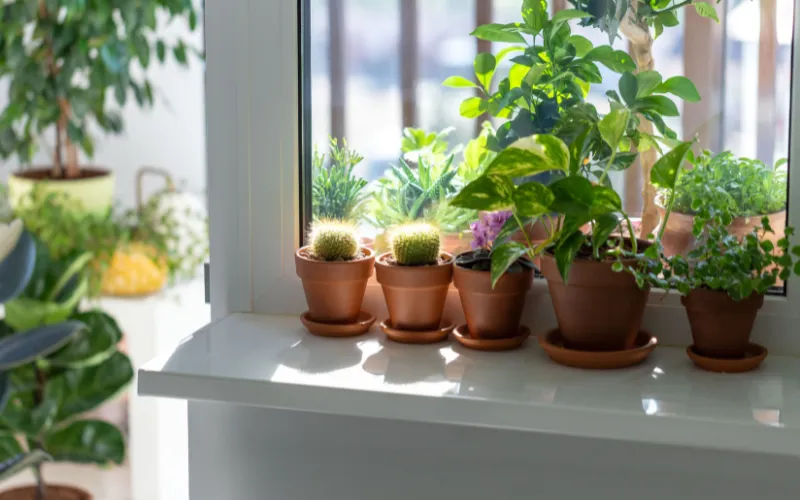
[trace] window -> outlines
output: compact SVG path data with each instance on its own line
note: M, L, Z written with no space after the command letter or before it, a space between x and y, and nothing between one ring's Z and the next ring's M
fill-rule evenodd
M227 25L230 40L209 40L209 76L208 82L212 243L212 272L227 284L215 310L297 314L303 311L303 293L294 275L292 256L306 229L305 223L313 217L314 147L330 161L329 136L347 140L347 149L356 150L363 160L344 154L339 161L354 163L353 174L364 179L367 202L358 223L363 234L379 241L386 228L376 220L373 201L383 184L391 183L391 165L399 167L403 156L415 174L419 152L403 152L404 128L418 129L427 133L407 132L406 149L416 140L425 143L451 127L435 157L438 162L453 152L455 166L464 162L464 148L481 133L480 120L460 116L461 101L474 95L474 89L443 87L442 80L455 74L473 80L472 66L478 50L496 53L505 47L502 43L479 42L468 34L478 23L519 21L520 0L384 0L280 0L267 7L253 0L233 8L228 18L212 21ZM683 74L692 80L703 100L689 103L672 96L681 115L666 117L666 125L683 138L698 136L700 145L713 151L731 150L735 155L756 158L769 166L790 154L789 129L794 82L792 78L793 2L776 0L755 3L742 0L716 4L720 24L689 9L679 9L652 46L652 59L663 80ZM789 319L800 315L800 291L789 286L786 296L770 298L758 330L790 338ZM655 294L648 315L648 329L675 323L670 332L679 344L687 330L684 314L673 293L665 298ZM641 169L636 165L611 177L629 213L639 215L643 208ZM602 68L603 83L592 86L586 98L603 114L608 109L607 91L618 89L619 73ZM791 221L800 221L800 204L791 201L800 195L800 176L790 176L784 193ZM586 37L595 46L608 43L608 34L571 19L572 33ZM550 321L544 286L535 286L530 299L538 321ZM452 218L453 245L469 245L468 219ZM216 61L217 71L213 73L213 47L227 44L243 55L236 60ZM612 47L628 53L632 48L626 38L616 38ZM383 304L378 287L368 290L368 303ZM568 1L552 0L549 8L556 10L573 7ZM497 69L497 75L506 75L511 65L508 60ZM505 120L495 117L489 122L498 129ZM427 216L437 217L438 198ZM222 164L232 166L223 172L215 170Z

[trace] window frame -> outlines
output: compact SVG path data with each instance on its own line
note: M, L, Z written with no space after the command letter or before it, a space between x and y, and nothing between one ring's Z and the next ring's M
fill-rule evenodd
M206 8L206 82L208 173L211 238L211 292L212 318L216 320L235 312L252 312L260 314L298 315L306 309L302 286L294 271L294 254L301 235L301 145L304 141L301 125L301 88L299 21L303 0L208 0ZM768 296L756 324L753 341L765 343L774 352L800 355L800 332L794 333L800 314L800 279L790 279L785 296ZM689 324L677 293L652 292L642 327L656 334L664 344L690 345ZM536 335L556 325L545 280L537 280L530 294L525 319ZM788 222L800 224L800 173L789 175ZM383 319L387 314L379 285L373 281L368 288L364 307ZM800 116L800 76L792 81L790 130ZM463 318L456 290L451 290L445 313L454 320ZM800 75L800 56L792 47L792 75ZM800 158L800 140L790 142L789 158ZM794 38L800 41L800 23L794 23ZM795 10L800 13L800 0L795 0Z

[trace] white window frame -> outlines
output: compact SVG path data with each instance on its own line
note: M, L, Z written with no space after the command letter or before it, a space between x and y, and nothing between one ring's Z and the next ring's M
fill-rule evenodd
M295 274L293 256L300 237L300 145L298 0L208 0L206 6L206 80L208 172L211 237L211 297L214 320L235 312L252 312L260 314L298 315L306 309L301 283ZM790 280L786 297L769 296L759 316L753 338L778 353L800 354L800 279ZM643 327L656 334L665 345L690 345L688 322L677 293L652 292ZM537 334L556 325L545 281L538 279L530 294L525 320ZM800 225L800 164L790 176L789 224ZM793 51L792 122L795 135L800 129L796 123L800 109L800 51ZM377 283L369 284L364 309L375 312L380 320L387 316L382 294ZM463 318L456 291L451 290L446 313L455 320ZM800 140L791 142L789 158L800 158ZM795 23L794 39L800 40L800 23ZM795 10L800 13L800 0L795 0Z

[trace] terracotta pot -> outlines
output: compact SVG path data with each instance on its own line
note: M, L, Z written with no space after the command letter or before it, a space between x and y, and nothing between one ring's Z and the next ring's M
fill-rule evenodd
M73 179L50 179L50 168L40 168L30 169L10 175L8 180L9 200L12 208L16 209L23 205L35 186L39 186L47 194L51 193L67 195L71 200L80 205L65 207L67 208L96 213L105 213L113 204L115 185L115 178L112 172L104 168L81 168L80 177Z
M490 272L474 270L457 265L454 268L454 284L458 290L460 299L465 315L470 335L477 338L504 338L516 336L519 331L521 319L526 300L526 296L533 283L534 270L526 267L522 272L506 273L492 290Z
M308 247L303 247L295 253L296 274L301 278L311 318L319 322L345 324L353 323L358 319L368 280L374 271L374 252L366 247L361 249L367 257L350 261L328 262L308 258Z
M671 212L662 240L665 255L669 257L678 254L685 255L693 249L696 240L692 232L694 215ZM755 228L761 225L762 216L753 216L749 217L738 217L733 220L732 224L727 227L729 233L741 239ZM786 210L768 215L774 234L766 238L776 244L784 235L786 219ZM665 208L655 203L662 222L666 212ZM653 232L658 235L659 227Z
M93 500L93 496L85 490L71 486L53 485L47 485L45 500ZM34 500L36 497L36 486L24 486L5 491L0 494L0 500Z
M542 272L547 280L558 324L563 337L570 348L589 351L614 351L632 348L640 328L650 291L649 287L643 290L639 289L632 275L612 271L612 262L599 262L588 260L577 260L572 263L568 285L564 283L558 271L554 257L546 252L542 257ZM626 264L634 264L634 260ZM639 244L646 245L646 241Z
M391 253L385 253L378 257L375 263L377 281L381 284L387 305L392 326L396 329L425 331L438 328L441 323L447 292L453 276L453 255L446 253L441 253L442 264L423 266L401 266L390 262Z
M696 289L680 299L687 311L696 352L704 356L715 358L742 358L746 353L754 323L758 312L764 302L764 296L755 294L739 302L733 300L726 292L703 289Z

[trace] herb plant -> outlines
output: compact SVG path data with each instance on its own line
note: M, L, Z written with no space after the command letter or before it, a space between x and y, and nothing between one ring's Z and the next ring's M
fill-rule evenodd
M140 107L152 106L157 91L145 74L153 61L165 62L168 52L179 65L188 65L190 46L184 39L166 39L160 36L160 27L177 19L185 20L193 32L198 24L198 14L191 0L118 0L112 3L105 0L49 1L9 0L2 3L0 19L0 79L9 82L8 103L0 115L0 157L18 156L21 164L29 164L44 134L52 134L53 166L51 177L79 177L78 146L91 158L95 152L90 130L95 129L117 134L123 131L124 122L116 106L124 107L131 93Z
M326 167L326 155L321 153L315 148L312 163L312 201L314 218L319 219L355 220L359 218L363 209L363 204L367 197L365 189L368 181L354 174L355 167L363 161L363 157L354 150L349 149L346 139L342 139L340 146L338 139L330 138L330 162Z
M682 174L675 189L676 195L674 211L686 214L704 213L711 208L720 212L721 216L726 220L735 217L761 216L784 210L786 206L787 183L786 160L779 161L771 168L756 160L738 158L730 152L725 152L714 155L708 150L692 160L693 168Z

